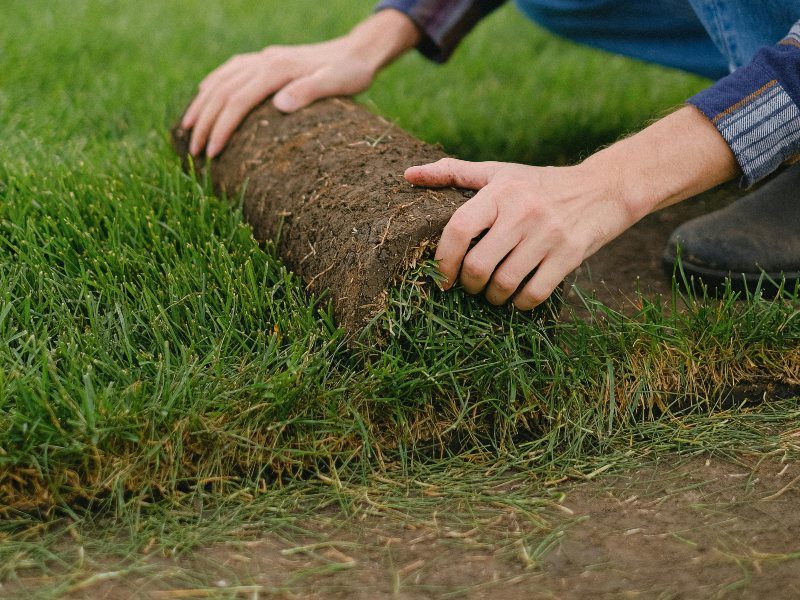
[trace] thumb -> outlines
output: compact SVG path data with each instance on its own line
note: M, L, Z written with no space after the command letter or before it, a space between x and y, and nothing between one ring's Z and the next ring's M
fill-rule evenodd
M336 90L330 90L331 86L326 84L326 80L324 76L320 71L312 74L298 78L294 80L282 88L279 92L275 94L273 101L274 106L279 110L286 113L294 112L309 105L316 100L323 97L336 94Z
M411 167L405 171L404 177L412 184L433 187L445 187L450 186L477 190L486 186L493 177L502 167L502 163L492 162L471 162L450 158L445 158L436 162L425 165Z

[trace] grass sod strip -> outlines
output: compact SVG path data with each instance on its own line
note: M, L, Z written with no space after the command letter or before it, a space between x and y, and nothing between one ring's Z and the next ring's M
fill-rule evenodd
M257 240L276 240L280 259L304 281L306 290L318 294L329 293L336 324L351 338L361 333L365 325L386 307L388 290L433 247L449 218L473 193L449 188L435 189L413 187L401 175L408 166L432 162L445 156L442 151L419 140L352 101L336 98L320 101L303 110L285 116L268 101L252 111L230 139L223 153L206 167L215 190L222 196L241 197L244 216ZM190 132L177 127L172 130L172 142L186 169L192 171L195 165L187 153ZM549 306L536 313L554 312Z

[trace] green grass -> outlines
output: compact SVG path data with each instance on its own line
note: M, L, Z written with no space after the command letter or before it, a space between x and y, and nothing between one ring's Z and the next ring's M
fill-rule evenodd
M777 447L777 427L798 417L791 402L713 412L723 390L740 381L798 381L798 298L714 303L689 299L687 311L671 313L644 298L639 314L625 317L587 299L592 319L567 318L546 327L524 315L495 310L458 292L442 295L426 284L432 267L425 265L391 296L390 308L374 326L392 333L380 349L367 344L350 352L330 320L324 299L309 298L268 245L259 247L235 207L211 196L208 186L182 174L166 135L203 74L232 54L268 44L309 41L341 33L369 10L370 2L290 2L158 2L10 0L4 7L0 30L0 505L7 517L0 534L5 578L23 565L61 564L49 537L36 537L40 520L67 515L87 531L105 522L106 551L122 555L150 535L165 547L190 548L250 518L268 528L290 522L289 515L333 502L347 510L358 485L381 491L374 472L450 481L470 465L526 472L528 510L549 494L540 482L631 461L631 453ZM446 68L409 55L382 76L363 100L423 138L464 157L554 163L574 160L667 110L704 85L704 80L569 45L531 26L507 6L473 34ZM218 506L216 521L184 517L198 497ZM679 419L658 414L689 396L702 408ZM258 521L266 504L285 508L277 518ZM459 489L481 500L480 477ZM126 529L129 541L120 541L115 527ZM578 80L592 93L574 94ZM760 428L737 429L751 420Z

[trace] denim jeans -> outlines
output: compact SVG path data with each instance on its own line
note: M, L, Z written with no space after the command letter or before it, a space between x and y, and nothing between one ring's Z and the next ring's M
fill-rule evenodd
M547 29L575 41L616 53L688 71L716 79L747 63L759 47L773 44L780 40L800 17L800 0L516 0L519 10Z

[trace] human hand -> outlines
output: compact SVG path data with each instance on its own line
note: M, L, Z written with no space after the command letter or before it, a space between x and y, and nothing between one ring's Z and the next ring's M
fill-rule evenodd
M608 181L580 165L573 167L539 167L497 162L474 163L447 158L428 165L412 167L405 172L406 180L416 185L435 187L452 186L480 191L458 209L445 227L435 255L440 270L447 279L444 286L447 290L458 280L467 292L475 294L483 291L491 304L500 305L510 300L519 309L528 310L545 301L562 280L584 260L643 216L618 193ZM484 231L484 235L470 250L470 244Z
M408 169L404 175L411 184L435 187L452 186L480 191L456 211L445 227L435 256L450 288L458 279L469 293L485 291L488 301L499 305L511 299L517 307L526 311L543 302L563 279L586 258L649 213L698 194L736 176L740 172L733 153L712 122L691 105L666 116L637 133L595 153L579 165L567 167L538 167L496 162L474 163L450 159ZM470 249L471 242L485 231L485 235ZM532 272L530 280L521 285Z
M199 85L199 91L183 117L181 127L192 130L189 151L196 156L205 148L206 156L213 157L223 149L229 138L247 114L262 101L274 94L273 104L282 112L293 112L323 97L354 95L368 88L379 69L419 41L419 33L413 23L403 14L393 10L385 10L374 14L345 36L322 43L293 46L270 46L261 51L236 55L208 75Z

